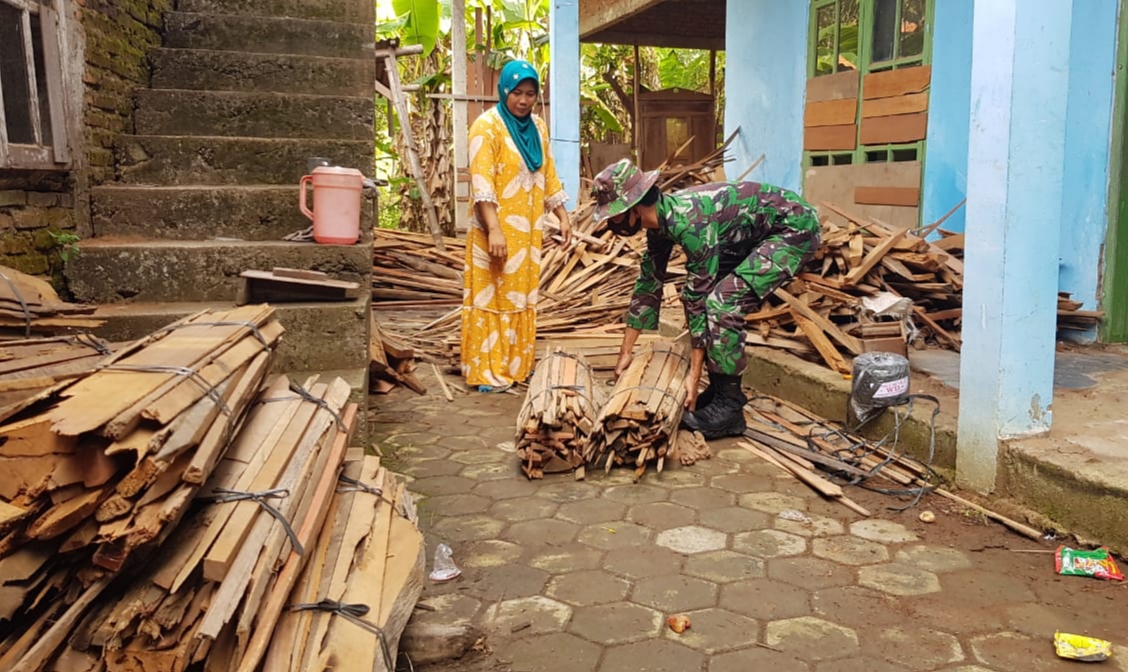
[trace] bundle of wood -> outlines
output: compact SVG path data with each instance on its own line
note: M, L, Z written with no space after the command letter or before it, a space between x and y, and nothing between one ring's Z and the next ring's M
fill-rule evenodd
M400 384L421 395L426 393L426 389L414 374L415 368L415 351L397 336L382 329L374 313L370 313L370 363L369 372L370 388L373 393L386 394Z
M869 516L869 512L845 495L841 485L830 479L867 485L877 485L881 490L895 492L917 499L931 493L978 512L1031 539L1041 540L1043 532L989 510L944 489L930 466L898 450L897 443L885 440L871 441L798 405L770 395L758 395L744 408L748 426L743 446L770 463L790 473L829 499L837 501L859 514ZM873 479L879 480L878 484L868 483Z
M26 338L34 334L50 334L63 333L76 329L91 329L101 326L105 321L83 316L93 313L96 307L65 302L48 282L7 267L0 266L0 338Z
M604 403L604 395L594 378L591 369L583 356L560 348L555 348L537 364L522 407L518 414L515 443L524 473L530 479L540 479L547 473L557 473L573 470L578 481L584 478L584 449L594 428L594 423Z
M1057 315L1057 326L1059 330L1076 331L1088 331L1096 327L1103 317L1103 311L1092 311L1082 310L1083 303L1072 299L1070 293L1060 292L1058 296Z
M38 669L54 652L77 617L108 584L108 573L120 570L132 556L164 541L175 529L200 487L206 482L261 387L282 330L269 306L249 306L235 310L197 313L124 348L79 382L56 386L22 403L28 412L0 427L0 461L12 477L5 479L0 499L4 512L0 526L0 556L22 568L10 578L4 574L5 607L0 619L9 621L0 631L3 669Z
M5 409L19 410L21 402L56 384L81 377L93 371L97 365L113 353L111 345L89 334L80 333L75 335L12 340L3 341L0 345L0 420L10 415Z
M688 345L683 342L660 341L653 344L634 357L632 363L617 381L597 419L584 457L587 463L598 466L601 460L607 471L614 465L626 464L635 467L635 481L639 480L652 460L657 462L657 471L662 472L667 454L677 449L671 444L681 419L686 395L684 383L689 368Z
M158 670L172 672L207 659L207 669L253 671L257 668L308 555L306 551L325 521L356 413L355 404L342 411L350 387L339 378L323 385L310 378L305 388L294 387L281 376L268 389L197 498L193 512L139 570L121 575L100 598L88 600L89 611L71 616L74 606L65 613L66 628L52 627L58 633L42 660L54 657L86 660L90 665L78 668L120 671Z
M394 670L398 642L421 592L425 561L423 537L418 529L414 502L402 483L380 465L379 457L371 456L346 464L327 524L310 552L310 559L290 600L293 606L280 619L265 661L265 669L298 672L327 669Z

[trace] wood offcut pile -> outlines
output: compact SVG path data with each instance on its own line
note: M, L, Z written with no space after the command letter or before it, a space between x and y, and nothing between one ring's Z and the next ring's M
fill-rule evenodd
M938 486L939 477L927 465L897 450L896 442L868 440L797 405L771 395L759 395L745 407L747 428L742 446L771 464L794 476L828 499L838 502L860 515L869 516L870 512L845 495L842 484L852 484L897 494L909 505L932 493L979 513L1033 540L1042 540L1042 532L1029 526L991 511Z
M94 306L64 302L48 282L7 267L0 266L0 339L27 338L33 335L46 335L66 333L78 329L92 329L102 325L105 321L89 317L95 310Z
M634 357L632 363L616 382L595 423L595 429L588 443L585 461L595 467L603 466L607 470L616 465L629 465L635 469L635 480L640 479L652 461L660 473L668 455L676 449L674 443L684 408L686 393L684 382L689 369L688 343L664 341L652 344Z
M285 626L282 651L304 639L301 660L340 660L342 636L350 650L379 649L381 637L392 655L421 581L422 553L410 497L392 476L353 453L338 481L357 411L345 381L308 379L301 387L282 377L264 385L282 330L269 305L192 315L120 350L87 377L46 390L0 426L0 465L8 469L0 500L0 669L27 672L45 670L176 671L206 660L205 669L253 672L275 646L276 630ZM298 623L286 617L296 585L315 597ZM362 601L349 591L355 583L364 586ZM408 523L387 523L393 509ZM296 661L286 669L314 669ZM393 669L384 663L367 669Z
M426 393L426 389L414 374L416 368L414 348L392 333L382 328L374 313L370 313L369 370L370 389L372 393L385 394L401 385L421 395Z
M558 348L540 359L530 382L528 391L517 418L515 446L525 474L529 479L540 479L547 473L575 472L578 481L584 477L584 454L586 445L596 426L595 422L604 402L604 392L593 376L592 370L583 356Z

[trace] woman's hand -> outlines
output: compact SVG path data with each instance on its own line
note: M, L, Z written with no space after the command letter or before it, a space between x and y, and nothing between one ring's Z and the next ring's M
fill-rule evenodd
M507 249L507 242L504 233L498 228L491 228L488 233L488 237L489 255L496 261L503 261L508 258Z
M559 219L560 232L563 246L567 246L570 244L572 237L572 227L569 218L565 212L563 217Z
M698 394L700 378L699 374L695 376L691 371L685 379L686 398L684 404L685 408L690 411L694 411Z

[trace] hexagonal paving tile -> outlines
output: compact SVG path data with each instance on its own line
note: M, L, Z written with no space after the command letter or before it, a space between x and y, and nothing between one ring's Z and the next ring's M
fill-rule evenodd
M695 522L696 514L692 509L667 502L656 502L654 503L637 505L630 508L627 518L631 521L658 531L689 525Z
M1046 672L1059 669L1061 661L1046 653L1047 643L1044 639L1011 632L1002 632L975 638L971 641L970 646L978 662L997 670L1021 670L1025 672Z
M800 521L784 518L777 515L772 520L772 528L806 537L824 537L843 534L846 529L841 522L833 518L813 515L806 515L806 520Z
M1079 630L1088 632L1092 626L1083 625L1077 621L1084 620L1084 614L1071 614L1062 608L1049 605L1034 603L1026 603L1005 608L1005 621L1008 630L1027 635L1052 639L1056 631L1066 631L1073 632Z
M629 547L636 547L648 541L654 533L647 528L627 522L610 522L588 525L581 530L577 541L605 550Z
M765 579L754 579L721 586L720 607L764 621L795 617L810 614L809 592L782 582Z
M763 464L763 460L744 448L726 448L716 451L715 457L722 461L732 462L744 464Z
M701 487L674 491L671 495L671 502L689 507L703 513L707 510L732 506L736 501L736 496L732 493L707 487Z
M545 499L534 497L522 497L496 502L490 509L489 514L497 519L512 522L549 519L553 517L559 507L557 503Z
M463 494L469 493L475 487L475 481L458 476L437 476L413 480L411 491L428 496Z
M969 606L991 606L1012 603L1032 602L1035 598L1023 579L1002 573L977 570L970 570L946 575L940 581L948 593L960 596L960 603Z
M767 477L744 473L712 477L710 483L712 487L739 494L756 493L764 493L772 491L772 480Z
M608 645L656 638L664 626L664 616L657 611L635 604L623 602L618 602L599 606L576 609L569 627L569 631L596 643Z
M524 477L520 472L519 465L515 462L472 464L462 468L460 475L479 482Z
M685 556L665 548L650 545L638 546L629 546L619 547L608 552L603 562L603 567L609 571L633 579L638 579L675 574L681 571Z
M894 608L897 601L883 593L859 586L846 586L821 590L814 593L811 600L813 609L816 614L834 622L845 623L862 623L872 627L880 627L900 623L907 620L904 613Z
M486 601L496 601L541 595L549 577L546 572L519 564L510 563L502 566L481 568L466 574L460 581L458 588L470 595Z
M797 659L792 655L763 648L748 648L742 650L710 657L708 665L708 672L749 672L763 670L770 670L774 672L810 672L811 668L806 662Z
M702 655L671 641L658 640L649 642L640 642L611 648L607 650L600 668L601 672L637 672L642 669L651 672L682 672L701 669L703 662Z
M859 570L859 584L886 593L899 596L921 595L940 591L940 582L938 577L933 573L907 565L893 563L863 567Z
M482 540L496 538L504 528L504 523L485 515L477 514L464 516L448 517L438 520L430 530L433 534L450 542L460 542Z
M731 551L725 550L698 554L691 556L685 561L684 573L718 583L728 583L763 577L764 573L764 560Z
M665 489L656 486L644 484L625 484L611 487L606 489L602 498L630 505L653 503L668 500L669 492Z
M459 625L470 624L481 608L481 602L468 596L456 593L450 593L442 595L433 595L420 599L419 603L431 609L418 609L411 616L412 622L439 623L446 625Z
M650 484L669 489L678 489L705 486L709 479L695 467L684 467L666 468L662 473L651 476L647 482Z
M468 450L454 451L448 459L465 465L508 462L515 461L514 455L492 448L488 448L483 450Z
M473 489L474 494L493 500L501 500L531 496L537 493L539 485L523 479L506 479L508 480L490 481L477 484Z
M806 557L793 557L789 558L778 558L767 561L767 574L769 578L812 590L849 585L854 581L853 572L848 568L822 559Z
M454 560L458 566L481 568L502 567L515 561L524 553L522 548L509 542L495 539L490 539L457 545L454 551Z
M881 563L888 560L888 550L880 544L855 537L847 536L835 536L826 538L815 539L813 545L813 553L817 556L843 564L856 566Z
M958 595L946 600L947 594L942 592L938 595L902 603L902 607L907 607L902 621L922 627L926 627L963 637L1006 630L1001 613L996 609L969 605L962 602Z
M623 520L627 510L626 505L601 499L589 499L580 501L561 504L556 516L560 519L584 525L603 522Z
M782 557L801 554L806 550L807 542L805 538L784 532L768 529L739 534L734 537L733 548L740 552L764 558Z
M546 549L534 554L527 562L531 566L554 574L572 571L596 569L600 567L603 559L603 551L575 542L550 549Z
M454 516L481 513L485 512L490 506L490 500L474 495L443 495L434 497L429 497L420 504L420 508L425 511L432 511L439 515L448 516Z
M884 629L867 644L867 652L887 660L914 670L932 670L962 661L964 657L961 645L957 639L951 635L930 629L893 627Z
M668 614L706 608L716 604L718 589L716 584L701 579L680 575L670 575L644 579L638 582L630 601L654 608Z
M394 433L385 439L386 442L399 447L426 446L434 444L439 440L439 436L431 433L411 432L401 432L399 433Z
M697 460L696 463L689 468L692 472L705 478L707 482L708 477L739 473L741 469L740 463L717 459L707 459L705 460Z
M483 438L475 434L460 434L441 437L436 443L445 447L452 449L452 451L471 451L487 449L489 446ZM493 419L495 423L497 418L487 418L487 420ZM473 420L468 420L467 423L473 422Z
M666 530L659 533L655 543L659 546L667 548L687 555L723 549L727 543L727 537L724 533L698 526L687 526Z
M857 653L859 648L857 635L852 629L814 617L809 616L785 620L773 621L766 626L766 643L783 651L807 660L819 660L848 657Z
M556 576L548 583L547 594L555 598L576 606L590 606L623 600L631 588L629 582L603 570L594 570L590 571L578 571Z
M561 632L572 615L572 608L568 605L541 595L507 600L490 606L483 613L481 620L483 626L487 629L507 636L520 629L524 636Z
M770 514L776 515L785 510L796 510L803 511L807 509L808 504L805 498L773 492L758 492L742 495L739 501L740 506L757 510Z
M762 512L735 506L730 507L718 508L700 512L699 516L701 525L727 533L741 533L768 528L770 518L768 514Z
M547 498L560 503L571 502L597 497L600 491L598 486L586 481L562 480L555 480L555 482L547 482L537 490L536 496Z
M755 644L758 638L759 626L755 620L723 609L711 608L687 613L691 625L689 629L680 634L674 632L667 627L663 631L666 638L703 653L712 654L743 648Z
M896 562L910 565L936 573L952 572L970 568L972 564L970 560L962 551L952 548L922 545L902 549L896 553Z
M918 537L903 525L891 521L878 519L866 519L850 524L850 533L857 537L884 544L903 543L917 541Z
M507 540L528 548L535 548L547 546L554 546L572 541L575 537L579 529L578 525L554 519L544 519L540 520L530 520L512 524L502 537Z
M818 662L815 666L815 672L909 672L907 668L886 661L864 656L859 656L850 658Z
M414 459L401 466L398 470L400 473L408 475L418 479L439 476L448 476L455 475L464 468L464 465L444 459L434 460L414 460Z
M501 658L509 663L512 672L574 672L578 670L593 670L597 667L601 653L600 647L569 634L563 633L555 633L521 639L510 643L499 652Z

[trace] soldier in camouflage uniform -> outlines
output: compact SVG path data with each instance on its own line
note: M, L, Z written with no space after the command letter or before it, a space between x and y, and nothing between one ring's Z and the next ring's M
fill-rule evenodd
M682 295L694 355L686 382L687 400L684 426L702 432L706 438L739 435L745 430L743 407L747 401L741 389L741 375L746 367L744 315L757 311L766 297L794 276L820 245L820 226L815 210L795 193L770 185L751 182L714 183L663 195L656 186L658 171L642 172L625 158L601 171L595 178L593 192L597 202L596 221L609 220L609 228L618 235L631 236L646 228L647 246L629 309L616 375L620 375L631 363L633 347L641 330L657 330L667 265L675 243L682 247L687 257L687 279ZM710 385L699 400L697 394L701 373L707 360Z

